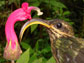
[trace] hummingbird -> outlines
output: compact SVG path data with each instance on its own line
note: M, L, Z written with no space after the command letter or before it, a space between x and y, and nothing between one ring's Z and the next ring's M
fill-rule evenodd
M46 20L35 18L31 19L31 20L26 22L22 27L20 32L20 36L19 37L21 42L24 33L26 29L30 26L34 24L38 24L43 25L46 29L48 34L49 34L51 45L51 51L53 55L54 59L55 57L56 63L84 63L84 39L83 38L79 38L74 36L74 32L72 26L70 24L63 20L57 19L50 20Z

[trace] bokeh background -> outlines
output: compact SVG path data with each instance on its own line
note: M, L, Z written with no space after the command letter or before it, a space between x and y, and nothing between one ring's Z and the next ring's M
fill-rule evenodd
M5 30L4 32L5 28L5 24L7 19L12 12L17 9L20 8L22 3L24 2L28 2L29 4L29 6L35 6L39 7L44 14L43 15L38 17L36 14L38 14L34 11L31 12L33 18L40 18L48 20L55 19L61 19L68 22L72 27L73 25L74 32L76 37L80 37L84 38L84 0L0 0L0 63L10 63L10 61L4 59L3 56L4 46L5 48L6 43ZM23 55L23 58L24 59L26 59L28 62L29 63L38 63L36 62L43 63L55 63L55 61L52 56L50 44L50 42L49 38L48 33L47 33L45 28L39 25L33 25L27 29L25 33L21 43L20 45L23 51L23 54L24 54L25 50L26 52L28 48L29 49L31 50L27 52L30 53L28 55L29 56L27 59L24 57L28 56L26 55ZM22 26L26 21L22 22L17 22L15 25L15 31L17 35L18 36L19 36L20 30Z

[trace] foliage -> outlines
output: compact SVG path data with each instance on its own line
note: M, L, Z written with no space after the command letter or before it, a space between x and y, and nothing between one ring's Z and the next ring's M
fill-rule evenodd
M40 18L48 20L54 19L58 18L56 19L61 19L68 22L73 26L74 26L75 33L76 33L75 35L80 37L84 37L84 23L83 25L84 21L84 7L83 9L84 0L72 0L74 1L70 0L66 1L67 0L9 0L11 1L7 0L0 0L0 63L9 63L10 61L4 59L3 56L3 52L5 45L6 41L5 36L4 32L5 34L3 27L4 29L7 18L10 14L11 12L20 7L22 6L20 5L24 2L28 2L30 6L36 6L41 8L41 9L44 13L43 15L38 18ZM37 25L33 25L28 29L27 29L24 35L23 39L21 43L21 48L22 46L23 53L20 58L20 59L17 60L16 63L22 63L20 62L31 63L55 63L55 61L53 57L52 56L51 50L49 37L47 33L46 34L46 29L41 26ZM19 22L15 24L15 30L18 37L19 33L21 26L25 23L23 22ZM39 17L36 14L36 12L32 11L32 13L31 13L33 18Z
M23 62L28 63L29 59L30 55L29 57L30 53L29 55L29 49L25 52L23 53L25 54L22 54L16 63L25 63Z

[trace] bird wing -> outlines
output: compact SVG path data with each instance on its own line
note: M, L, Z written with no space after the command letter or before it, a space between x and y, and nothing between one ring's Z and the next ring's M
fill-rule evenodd
M84 57L84 39L73 37L75 38L71 37L62 37L58 39L57 38L54 42L54 45L56 49L56 55L57 53L56 57L58 58L59 62L60 63L84 63L84 59L83 61Z
M81 45L80 49L78 53L78 54L75 59L76 63L84 63L84 39L80 38L76 38L76 39Z

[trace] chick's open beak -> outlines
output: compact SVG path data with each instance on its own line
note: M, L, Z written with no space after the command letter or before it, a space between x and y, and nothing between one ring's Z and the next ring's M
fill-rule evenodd
M50 25L49 24L44 21L46 20L38 19L30 19L32 20L28 21L22 26L19 37L20 41L21 42L23 35L26 29L30 26L34 24L39 24L44 26L48 28L50 28ZM48 20L48 22L49 22L49 21Z

